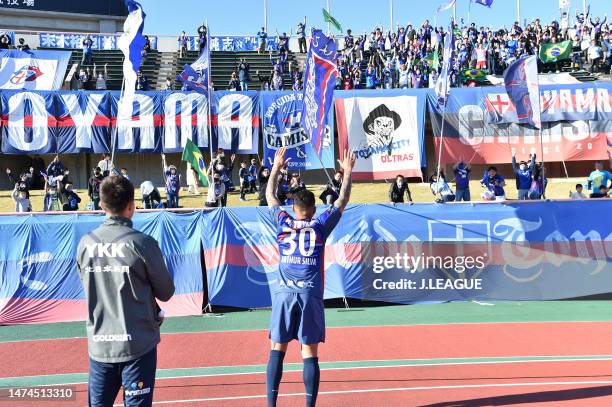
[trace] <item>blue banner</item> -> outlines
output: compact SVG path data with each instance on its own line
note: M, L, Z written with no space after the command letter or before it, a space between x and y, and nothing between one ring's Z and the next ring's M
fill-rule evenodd
M110 151L110 136L113 131L118 133L117 151L146 153L159 152L181 152L189 138L201 148L208 149L209 139L208 101L206 96L195 92L136 92L133 107L132 121L117 121L117 104L120 94L112 91L78 92L31 92L1 91L0 95L2 127L2 139L1 152L7 154L60 154L87 152L101 153ZM227 92L213 92L212 117L212 142L214 150L219 147L240 154L257 154L259 147L259 92Z
M0 325L7 324L41 323L77 320L84 320L87 314L83 289L76 268L76 249L81 237L100 225L105 217L99 215L60 215L6 216L0 217ZM167 212L137 214L134 220L134 227L153 237L158 241L176 288L175 296L168 302L160 304L166 315L197 315L202 311L203 287L200 242L202 231L201 213L175 214Z
M261 40L256 36L210 36L210 51L242 52L253 51L257 51ZM278 47L279 41L277 36L267 37L265 49L267 51L277 51ZM187 50L192 51L199 51L199 37L195 36L187 37Z
M333 112L331 108L328 114L327 125L324 131L321 159L317 158L316 153L311 142L300 123L303 101L303 96L301 92L262 92L261 114L263 137L263 153L265 165L271 168L276 150L281 147L288 147L286 156L291 158L288 164L290 170L300 171L318 169L322 168L321 161L326 168L334 168L334 141Z
M316 153L320 156L322 152L323 138L327 123L328 113L331 108L336 81L337 68L336 63L337 51L335 41L331 38L326 37L321 30L313 30L304 74L303 107L300 122Z
M325 298L345 297L399 303L466 300L549 300L591 295L609 292L612 285L612 224L598 220L612 209L612 200L583 201L450 205L424 204L391 206L387 205L350 205L327 242L325 258ZM270 210L266 208L226 208L212 212L210 222L203 227L210 304L244 307L262 307L271 305L269 285L274 283L278 257L276 237ZM588 212L594 216L583 217Z
M39 33L40 47L43 48L72 49L83 49L83 41L89 36L92 41L92 50L117 50L118 48L117 41L120 35L90 34L53 33ZM153 50L157 49L158 36L148 36L151 46Z

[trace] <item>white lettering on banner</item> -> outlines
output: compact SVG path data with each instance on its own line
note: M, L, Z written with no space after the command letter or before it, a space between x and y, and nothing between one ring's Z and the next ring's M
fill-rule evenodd
M91 129L97 114L97 110L104 98L105 94L89 94L86 96L87 104L83 113L79 103L79 94L70 93L68 94L61 94L59 95L75 125L76 137L76 149L87 148L92 148L92 133Z
M479 105L463 105L458 112L458 130L461 142L466 145L493 144L515 144L533 145L539 142L540 136L537 130L515 124L495 125L486 123L484 110ZM591 133L588 121L575 120L577 121L549 122L542 123L542 140L544 144L551 143L560 143L564 141L579 141L596 138L597 134Z
M595 108L595 93L593 88L589 88L587 89L576 89L576 110L579 112L593 112L594 114Z
M8 143L16 149L23 151L34 151L42 149L48 146L49 140L48 117L45 100L41 94L29 92L19 92L11 96L8 100L8 122L7 129ZM25 101L29 101L31 105L32 127L31 129L32 133L31 141L26 141L25 122Z
M610 95L607 88L597 88L597 111L602 112L608 113L612 113L612 107L610 101Z
M192 118L193 104L195 103L197 123L196 125L197 143L198 147L208 147L209 132L208 131L208 106L207 98L203 95L195 93L176 93L168 95L164 102L164 149L176 149L183 148L186 144L187 140L195 140L192 124ZM180 115L181 119L180 132L177 132L176 118L177 114L177 104L180 104ZM180 146L179 143L179 134L180 136Z
M139 109L138 120L131 120L128 118L125 120L118 118L117 127L117 138L118 142L117 147L120 150L133 150L135 147L135 142L133 129L140 129L140 150L149 150L155 148L154 99L146 94L134 94L134 103L138 103Z
M252 116L253 106L252 98L246 95L236 93L232 93L220 98L219 102L218 125L218 148L231 149L232 145L232 129L238 129L239 135L238 150L242 151L247 150L252 150L256 147L253 142ZM238 120L232 120L234 102L239 104Z
M569 113L573 113L574 111L574 104L572 98L572 94L570 90L568 89L561 89L559 92L560 107L560 111L563 111Z
M305 131L310 135L311 130L317 127L317 118L318 104L316 103L315 94L316 87L315 80L315 66L314 55L311 55L311 57L308 61L309 70L306 82L306 88L303 102L305 106L306 115L304 118L304 123ZM313 42L313 46L315 46Z
M561 267L564 263L572 262L580 264L579 269L593 275L600 273L607 266L607 257L612 256L612 232L605 239L596 231L589 231L586 235L579 231L574 231L569 238L558 230L553 231L544 238L544 250L538 247L532 248L531 244L526 240L526 233L538 230L543 224L542 219L532 222L516 218L501 219L493 226L493 234L503 240L501 253L505 263L503 267L504 273L516 282L523 283L534 281L544 272L542 263L549 263L556 267ZM572 242L576 249L576 255L572 254ZM521 270L526 271L527 275L519 275Z

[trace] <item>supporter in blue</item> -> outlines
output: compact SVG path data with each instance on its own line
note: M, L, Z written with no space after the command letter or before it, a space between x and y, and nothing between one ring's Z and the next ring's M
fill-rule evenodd
M456 201L458 202L462 201L467 202L471 200L469 185L469 175L471 171L470 165L465 163L462 160L453 166L453 170L455 178L456 190Z
M545 169L542 163L532 164L532 178L531 185L528 191L527 198L531 200L536 200L541 199L544 195L547 184L547 180L545 176Z
M248 90L248 82L250 79L250 66L246 60L246 58L242 58L237 68L238 74L239 83L241 90L246 91Z
M225 186L225 193L234 191L234 185L232 179L232 174L236 155L234 153L230 157L230 164L226 166L225 159L225 154L224 149L220 148L214 161L215 162L214 171L220 175L221 180ZM226 194L225 196L223 206L227 205L226 204Z
M142 70L139 69L137 75L136 90L145 91L146 91L150 90L150 86L147 78L142 71Z
M283 60L283 65L286 61L289 47L289 37L285 31L282 35L279 35L277 30L278 40L278 45L279 59Z
M164 170L166 189L166 194L167 208L179 208L180 181L181 177L177 170L177 168L173 165L167 166L165 154L162 154L162 158Z
M306 29L307 19L305 15L303 22L298 23L296 34L298 38L299 52L303 54L307 52L306 35Z
M505 192L504 188L505 184L505 180L502 176L497 173L497 168L494 166L490 166L485 173L481 183L481 184L488 189L482 193L481 197L485 200L499 200L505 200Z
M376 68L373 67L375 66L369 65L366 71L366 88L369 89L375 89L378 83L377 76Z
M254 194L257 190L257 185L256 187L258 170L257 167L257 160L255 159L251 159L249 169L248 167L249 181L249 192Z
M606 49L606 63L605 72L610 73L612 73L612 33L611 31L603 41L603 43Z
M413 87L414 88L422 88L424 84L424 79L422 74L419 68L416 68L413 78L413 83L412 81Z
M397 37L398 45L401 50L404 50L406 45L406 31L404 27L400 27L399 22L397 25Z
M354 37L352 34L352 30L348 28L347 33L347 34L344 38L344 54L351 60L354 53L355 43Z
M609 171L603 170L603 164L600 162L595 162L595 170L591 172L588 178L588 187L591 191L591 197L594 197L594 195L599 195L601 187L608 189L608 185L612 180L612 175Z
M266 42L268 35L265 29L265 27L261 27L261 29L257 34L258 39L259 37L259 43L258 54L264 53L266 48Z
M518 166L517 164L515 154L513 151L512 156L512 165L513 171L515 175L516 181L516 185L518 192L518 200L528 200L528 193L532 183L532 170L535 164L535 154L530 154L530 162L521 161Z
M199 54L203 54L202 53L206 47L207 35L207 28L204 23L198 29L198 34L199 42L198 40L199 50Z
M83 54L81 63L85 65L89 65L92 63L93 57L92 46L93 48L93 40L92 40L90 35L86 35L88 36L82 41L82 48Z
M400 67L398 84L401 89L405 89L410 87L410 81L409 74L410 72L406 64L402 64Z
M185 31L182 31L182 32L178 39L179 49L179 58L183 58L186 54L188 46L188 38Z

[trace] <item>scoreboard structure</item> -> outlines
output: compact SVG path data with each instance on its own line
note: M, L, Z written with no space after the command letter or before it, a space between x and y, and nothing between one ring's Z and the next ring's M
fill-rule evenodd
M123 0L0 0L0 27L4 30L43 31L76 32L109 33L114 33L122 30L123 21L128 13Z

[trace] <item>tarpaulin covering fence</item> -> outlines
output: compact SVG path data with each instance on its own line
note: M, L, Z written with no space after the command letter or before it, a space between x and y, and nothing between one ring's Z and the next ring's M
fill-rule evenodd
M475 204L350 205L327 242L325 262L325 298L350 298L402 303L463 300L551 300L612 292L612 224L604 221L612 209L612 200ZM184 214L165 212L136 214L135 227L153 236L159 241L177 289L174 299L162 306L169 315L199 314L204 304L201 256L203 250L208 290L207 294L210 304L250 308L270 306L271 302L270 285L274 283L278 254L270 209L253 208L221 208ZM79 320L85 319L84 296L77 273L74 257L79 238L102 221L101 215L29 215L0 217L0 324L28 323Z

